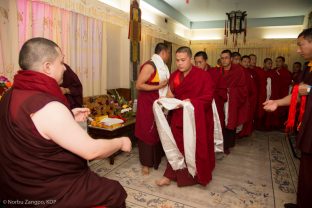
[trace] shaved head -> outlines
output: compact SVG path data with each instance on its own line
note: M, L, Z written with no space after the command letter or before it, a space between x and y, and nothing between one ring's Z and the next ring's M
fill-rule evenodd
M37 70L42 63L46 61L48 61L52 62L58 57L59 53L57 49L59 47L57 44L50 40L44 38L38 37L37 38L33 38L25 42L20 51L19 56L19 64L21 69L26 70Z

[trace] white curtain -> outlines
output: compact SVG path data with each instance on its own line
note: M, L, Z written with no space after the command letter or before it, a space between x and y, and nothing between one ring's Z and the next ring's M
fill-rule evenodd
M2 75L6 77L11 81L13 81L13 77L16 72L19 68L18 63L18 30L17 21L18 21L16 1L14 0L6 1L8 0L0 0L0 76Z

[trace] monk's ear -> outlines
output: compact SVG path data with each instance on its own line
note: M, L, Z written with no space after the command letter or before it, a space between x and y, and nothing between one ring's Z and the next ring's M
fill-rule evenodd
M52 72L52 70L51 63L47 61L46 60L43 64L43 72L46 74L51 74Z

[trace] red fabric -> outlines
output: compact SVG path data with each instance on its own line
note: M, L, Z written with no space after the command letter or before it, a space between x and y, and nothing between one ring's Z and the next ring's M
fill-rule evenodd
M293 128L295 124L296 111L297 103L298 93L299 93L298 89L298 85L295 85L293 88L292 94L291 97L291 101L289 110L288 119L286 122L286 131L293 131Z
M153 61L152 60L148 60L150 61L147 61L141 65L140 69L140 73L141 72L144 66L148 64L152 66L153 66L154 70L153 74L152 74L146 83L146 84L153 85L157 85L160 83L158 82L152 82L152 81L154 78L157 72L156 69L156 67Z
M156 126L154 119L154 115L153 113L152 106L155 100L159 99L159 95L158 90L155 90L151 91L139 91L138 94L138 99L136 116L135 135L136 137L145 143L152 145L156 144L160 142ZM155 72L151 75L150 79L145 83L147 84L156 84L150 82L153 78L155 76L156 68L151 62L150 60L142 65L140 71L147 64L151 64L154 68Z
M243 128L239 133L239 137L249 136L253 131L254 127L254 116L256 108L257 100L257 88L256 83L255 76L251 70L251 69L244 68L244 71L246 79L248 91L248 96L247 100L248 106L248 113L247 117L248 117L247 121L243 124Z
M276 68L274 69L269 71L269 76L271 79L271 95L270 99L273 100L280 99L288 95L289 93L289 87L291 84L291 74L287 69L283 68ZM272 112L267 112L266 115L266 121L265 123L266 129L270 130L279 129L284 127L284 123L286 122L288 113L288 106L284 106L279 108L276 111Z
M26 90L32 90L46 93L51 95L59 99L63 104L69 108L69 104L66 98L62 93L59 86L56 81L52 78L42 73L30 70L20 70L14 77L13 88L17 89Z
M302 75L302 71L297 71L299 72L293 72L292 75L292 80L294 84L299 84L300 83L300 79Z
M278 81L279 87L279 98L282 98L288 95L289 93L289 87L292 83L292 78L291 73L287 70L289 69L284 68L280 68L278 71L279 75L279 83Z
M193 66L189 73L183 80L180 85L171 90L176 98L182 100L189 99L193 105L195 110L196 138L196 161L197 175L193 180L202 185L207 185L212 178L212 171L215 165L213 132L213 121L211 104L213 96L213 82L209 75L203 70ZM172 110L172 115L170 124L174 138L181 153L184 154L183 137L183 109ZM177 180L178 186L191 185L190 180L185 178L189 178L189 174L178 174L186 171L184 170L174 171L167 167L165 174L165 176L173 180ZM169 82L171 83L180 76L184 74L177 69L171 76Z
M286 131L288 132L292 132L295 124L295 121L297 113L296 114L297 106L297 102L299 91L299 85L295 85L292 92L291 99L290 107L289 108L288 119L286 122ZM301 96L301 100L299 109L298 124L298 129L300 128L301 122L302 122L305 109L306 101L306 96Z
M229 102L228 123L227 128L230 129L234 129L238 126L246 122L248 119L247 114L248 116L248 104L247 100L248 94L247 84L245 74L242 67L240 65L232 64L230 70L226 71L227 70L223 70L223 75L222 79L224 79L224 83L226 84L226 88L228 89L229 97Z

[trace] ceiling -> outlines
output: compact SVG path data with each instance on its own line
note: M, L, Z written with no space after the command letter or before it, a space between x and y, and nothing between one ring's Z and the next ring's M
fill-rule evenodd
M159 10L171 18L192 29L216 28L220 28L224 27L224 21L226 18L226 13L235 10L247 11L248 25L256 27L267 26L303 25L305 15L312 11L312 0L189 0L188 4L186 0L142 0Z

